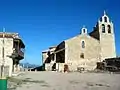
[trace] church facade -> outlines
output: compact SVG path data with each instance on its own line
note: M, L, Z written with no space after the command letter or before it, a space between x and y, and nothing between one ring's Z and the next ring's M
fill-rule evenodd
M80 67L84 68L86 70L92 70L96 68L97 62L101 62L106 59L108 58L112 58L116 57L115 39L114 32L114 28L113 23L109 18L104 11L104 15L97 21L96 25L90 33L87 32L87 28L83 27L80 34L67 40L62 41L61 43L54 47L52 47L47 50L42 52L43 63L45 66L45 70L50 71L52 70L63 71L65 70L65 67L69 69L71 71L75 71Z

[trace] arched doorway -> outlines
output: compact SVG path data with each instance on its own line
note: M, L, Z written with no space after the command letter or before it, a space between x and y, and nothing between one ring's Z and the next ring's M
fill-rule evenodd
M64 72L68 72L69 70L69 68L67 64L65 64L64 67Z

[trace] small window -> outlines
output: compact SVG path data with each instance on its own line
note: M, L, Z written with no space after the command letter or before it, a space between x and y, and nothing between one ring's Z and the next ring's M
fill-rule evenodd
M82 41L82 48L85 48L85 43L86 42Z
M111 26L109 25L107 26L108 30L108 33L111 33Z
M83 33L85 33L85 31L87 30L83 29Z
M107 22L107 17L104 17L104 22Z
M105 33L105 26L106 25L102 24L102 33Z
M101 23L102 21L102 16L100 19Z
M84 60L84 53L81 53L80 58L83 58Z

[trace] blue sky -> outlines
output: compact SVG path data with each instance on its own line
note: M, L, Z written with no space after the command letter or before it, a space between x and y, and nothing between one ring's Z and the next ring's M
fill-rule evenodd
M25 59L21 62L27 62L36 64L40 65L41 63L41 52L49 47L57 44L64 40L72 37L79 34L82 27L84 25L88 28L88 32L92 31L93 26L95 25L99 17L100 18L103 14L103 12L105 9L110 18L113 22L115 27L115 31L117 54L120 55L120 47L119 49L120 43L119 44L120 36L120 13L120 9L119 0L98 0L100 1L92 0L0 0L0 31L2 31L2 27L5 27L7 32L18 32L23 40L26 46Z

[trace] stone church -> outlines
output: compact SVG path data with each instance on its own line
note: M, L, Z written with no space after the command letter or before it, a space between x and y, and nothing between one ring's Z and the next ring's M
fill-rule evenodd
M83 70L92 70L96 68L97 62L101 62L106 59L108 58L112 58L116 57L115 39L114 32L114 26L112 21L111 21L105 11L103 15L103 16L98 20L95 26L91 32L89 33L87 32L87 28L83 27L80 34L67 40L62 41L61 43L56 46L50 47L49 49L42 52L42 56L43 64L45 68L45 70L49 71L53 70L60 71L64 71L64 70L66 66L69 70L70 71L75 71L79 68L81 67L85 69Z

